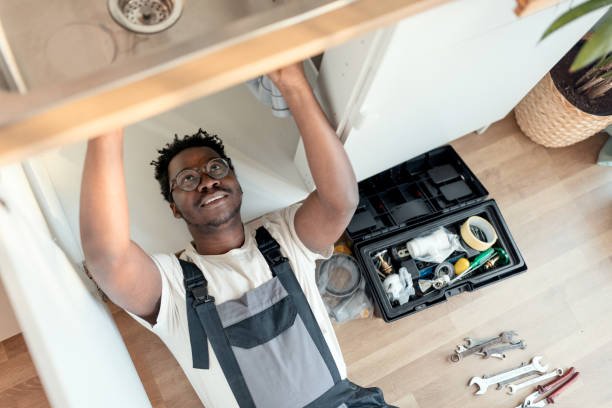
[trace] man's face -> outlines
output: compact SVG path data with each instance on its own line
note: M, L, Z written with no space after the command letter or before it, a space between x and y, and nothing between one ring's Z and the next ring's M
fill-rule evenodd
M218 180L213 179L202 173L200 183L194 191L184 191L175 185L171 193L174 202L170 206L176 218L183 218L188 225L218 228L239 215L242 198L242 190L234 173L231 169L226 177ZM205 166L212 159L220 157L213 149L206 147L192 147L184 150L175 156L170 162L168 166L169 179L173 180L179 172L185 169L199 169ZM214 198L220 198L213 201L209 201Z

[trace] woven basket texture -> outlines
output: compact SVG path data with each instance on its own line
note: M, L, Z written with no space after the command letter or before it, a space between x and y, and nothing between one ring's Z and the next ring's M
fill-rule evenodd
M557 89L550 75L546 74L544 78L531 90L515 108L515 114L517 122L522 131L534 142L547 147L561 147L568 146L581 141L597 133L612 124L612 116L597 116L582 111L570 103Z

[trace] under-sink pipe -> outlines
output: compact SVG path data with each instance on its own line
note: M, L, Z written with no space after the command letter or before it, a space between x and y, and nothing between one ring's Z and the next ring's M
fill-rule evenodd
M21 94L27 93L27 87L23 78L7 38L1 20L0 21L0 69L8 86L10 91L15 91Z

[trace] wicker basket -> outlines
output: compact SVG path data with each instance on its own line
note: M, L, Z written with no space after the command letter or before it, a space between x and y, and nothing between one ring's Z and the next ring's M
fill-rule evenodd
M531 90L515 108L515 114L517 122L522 131L533 141L547 147L564 147L581 141L609 126L612 122L612 116L602 116L592 115L582 111L570 103L557 89L550 75L546 74L544 78Z

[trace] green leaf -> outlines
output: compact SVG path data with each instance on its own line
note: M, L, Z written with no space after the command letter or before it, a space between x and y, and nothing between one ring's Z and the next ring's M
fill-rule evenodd
M598 59L603 58L612 51L612 9L610 9L603 18L599 25L594 30L591 36L582 47L573 62L570 68L570 72L574 72L589 65Z
M569 10L556 19L547 29L542 36L541 41L553 32L564 26L574 20L582 16L600 8L612 5L612 0L590 0L576 7Z

